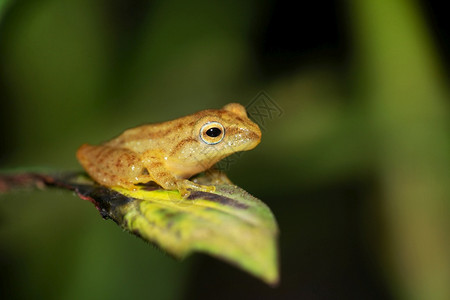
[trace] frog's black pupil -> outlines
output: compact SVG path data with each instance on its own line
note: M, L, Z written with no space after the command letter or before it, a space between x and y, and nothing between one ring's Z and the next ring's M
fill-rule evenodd
M210 137L215 137L219 136L222 132L219 128L215 127L211 128L206 131L206 134Z

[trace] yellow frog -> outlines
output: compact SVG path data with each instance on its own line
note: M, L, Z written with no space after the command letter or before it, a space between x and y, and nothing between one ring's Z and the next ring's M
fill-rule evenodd
M200 185L189 180L191 176L207 170L220 160L238 151L244 151L252 149L259 144L261 137L261 132L257 124L251 121L248 117L244 107L236 103L231 103L218 110L205 110L167 122L145 125L126 130L116 138L97 146L85 144L80 147L77 152L77 158L89 175L100 184L110 187L118 186L130 189L135 188L135 184L153 181L165 189L178 189L183 197L189 196L189 189L211 192L215 190L214 186Z

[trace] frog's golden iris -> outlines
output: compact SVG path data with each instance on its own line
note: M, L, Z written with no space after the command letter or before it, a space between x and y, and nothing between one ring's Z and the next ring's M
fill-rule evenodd
M222 141L225 135L225 130L223 126L218 122L208 122L201 127L200 132L200 136L201 140L207 144L212 145L214 145Z

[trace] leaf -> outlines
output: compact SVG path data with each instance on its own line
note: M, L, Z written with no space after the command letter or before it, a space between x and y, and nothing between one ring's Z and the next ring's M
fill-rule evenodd
M39 186L46 185L74 190L83 199L92 201L103 217L111 219L124 229L155 245L175 257L181 259L194 252L202 252L227 261L263 280L270 285L276 285L279 279L278 268L277 238L278 230L274 216L266 205L239 187L229 184L216 185L216 192L212 193L193 191L187 199L182 198L178 191L164 190L155 185L141 185L135 190L128 190L121 188L112 189L95 184L90 178L83 174L61 174L53 176L34 174L16 176L14 180L0 180L10 185L23 183L28 186L32 180ZM197 180L206 182L205 176Z

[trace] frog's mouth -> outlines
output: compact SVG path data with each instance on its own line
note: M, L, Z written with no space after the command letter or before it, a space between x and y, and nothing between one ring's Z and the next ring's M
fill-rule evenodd
M261 139L259 138L257 139L251 139L251 142L244 145L244 149L240 150L241 151L246 151L254 149L261 141Z
M229 153L246 151L254 149L260 142L261 140L260 136L252 132L247 135L242 136L241 138L231 145L229 145L230 148L225 152Z
M256 126L250 130L246 132L245 133L242 140L242 147L243 148L238 151L245 151L250 150L256 147L261 141L261 130L260 130L258 125L254 124Z

